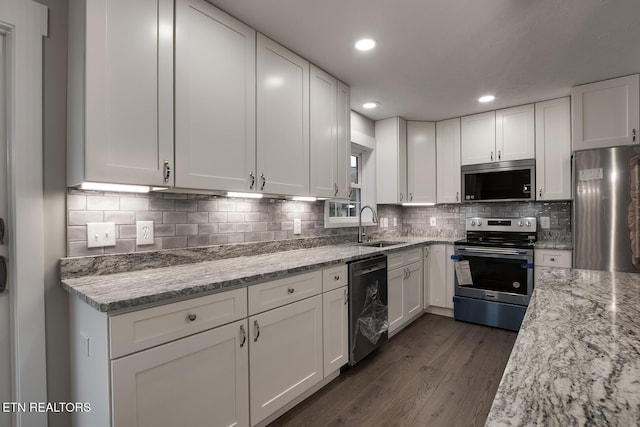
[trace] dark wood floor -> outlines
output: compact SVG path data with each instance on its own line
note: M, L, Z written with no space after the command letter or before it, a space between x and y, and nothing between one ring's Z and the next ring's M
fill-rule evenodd
M354 367L347 369L334 381L275 421L270 426L483 426L514 343L517 333L509 331L455 321L450 318L426 314L394 337L380 349Z

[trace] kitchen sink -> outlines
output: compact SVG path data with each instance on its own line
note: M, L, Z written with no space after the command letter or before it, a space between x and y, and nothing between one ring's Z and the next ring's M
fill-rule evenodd
M407 242L395 241L373 241L369 242L358 243L357 246L376 247L382 248L386 247L393 246L406 243Z

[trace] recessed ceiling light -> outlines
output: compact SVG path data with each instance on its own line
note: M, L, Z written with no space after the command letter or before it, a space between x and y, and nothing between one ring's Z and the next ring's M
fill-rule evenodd
M360 50L361 51L367 51L373 49L376 45L376 41L372 39L365 38L365 39L358 40L355 44L356 49Z
M368 102L366 102L361 106L366 109L372 109L377 108L380 104L380 103L372 101Z
M486 95L481 97L478 100L479 102L484 103L490 102L496 99L494 95Z

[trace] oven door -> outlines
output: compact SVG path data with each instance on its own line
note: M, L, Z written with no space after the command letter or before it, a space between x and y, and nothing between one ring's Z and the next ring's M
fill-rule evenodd
M533 250L487 247L478 247L456 246L454 258L458 261L468 261L471 275L472 283L460 284L456 274L455 287L455 295L479 299L522 305L528 305L533 289Z

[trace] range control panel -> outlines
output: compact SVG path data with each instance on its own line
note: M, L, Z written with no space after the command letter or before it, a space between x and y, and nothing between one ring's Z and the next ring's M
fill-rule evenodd
M509 218L487 218L475 217L466 219L466 231L489 231L512 232L523 232L521 231L534 232L537 230L537 223L535 217Z

